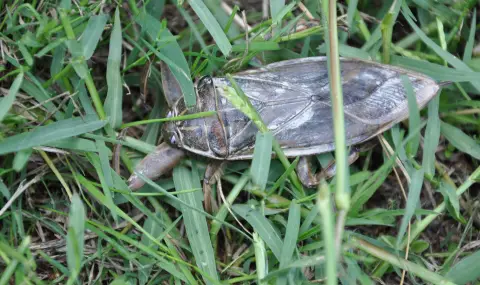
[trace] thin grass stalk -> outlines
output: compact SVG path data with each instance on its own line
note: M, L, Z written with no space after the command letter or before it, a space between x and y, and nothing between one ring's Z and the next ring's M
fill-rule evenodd
M58 170L55 165L52 161L48 156L46 152L42 150L38 150L39 153L50 168L60 182L61 184L64 188L70 200L72 199L73 194L68 185L64 179L62 175Z
M337 180L335 199L338 209L347 211L350 206L350 196L348 182L347 178L348 174L347 156L346 149L346 140L344 122L343 98L340 71L340 64L338 48L338 38L336 22L337 22L336 7L336 0L325 0L320 4L323 4L323 9L326 14L324 18L327 22L328 28L328 37L324 38L328 45L327 52L331 95L335 142L335 154L337 170L336 176Z
M318 187L318 192L317 205L319 212L321 216L322 227L322 231L323 239L325 244L326 276L327 277L326 284L329 285L337 285L337 251L335 247L334 219L334 216L330 199L330 190L325 180L322 180Z
M335 195L335 201L339 212L335 231L336 239L333 250L337 250L332 262L337 260L340 254L345 221L350 204L350 194L348 182L348 168L346 146L346 141L343 104L343 97L340 72L340 62L338 48L338 42L336 0L324 0L323 3L324 18L325 26L328 26L328 35L325 39L327 46L327 59L329 71L329 80L332 104L335 144L335 157L337 168L336 176L337 180ZM332 279L332 276L326 278ZM327 263L327 271L329 266ZM331 260L331 257L326 260Z

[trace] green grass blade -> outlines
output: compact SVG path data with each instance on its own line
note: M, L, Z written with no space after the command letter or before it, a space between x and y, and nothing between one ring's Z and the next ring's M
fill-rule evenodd
M107 64L107 82L108 90L104 105L106 114L109 116L109 122L113 128L119 128L122 123L122 105L123 99L122 80L120 72L120 67L122 48L122 35L120 17L118 7L115 13L115 18L110 40L108 61Z
M167 44L162 44L160 48L160 53L170 61L165 61L174 75L179 84L183 94L186 105L190 107L196 105L196 98L192 81L190 78L190 70L181 48L177 41L171 41ZM141 12L136 18L137 23L142 26L142 29L154 40L166 38L173 38L173 36L168 29L161 29L162 25L159 21L148 14Z
M199 0L189 0L188 2L197 15L205 26L215 41L216 44L224 55L224 56L228 56L231 51L231 45L228 39L223 30L215 18L204 3L203 1Z
M138 275L138 280L140 285L146 284L151 278L151 274L155 260L149 258L144 256L139 257L139 261L143 266L139 268ZM154 219L149 217L144 221L143 228L153 236L157 237L161 235L164 229L160 224L154 221ZM157 250L158 247L149 240L147 236L143 235L142 234L141 243L144 245L151 248L153 250Z
M480 278L480 250L477 250L476 252L464 258L452 267L445 277L451 280L457 284L466 284L469 282L473 282L479 278Z
M438 113L439 108L440 96L436 96L428 105L428 118L427 125L425 131L425 135L423 151L422 166L425 171L425 174L433 177L435 173L435 155L439 141L440 135L440 121Z
M261 285L266 285L269 284L261 280L268 274L268 268L267 255L264 243L258 233L254 232L253 235L253 243L255 255L256 267L258 284Z
M76 137L72 137L70 138L62 139L57 141L45 144L45 146L58 147L56 148L76 150L87 152L97 152L98 150L94 142L90 140L85 139ZM111 156L111 152L110 149L106 149L109 156Z
M15 155L15 157L13 163L13 167L12 167L15 171L20 172L26 165L33 151L31 148L17 152Z
M282 20L286 15L286 14L290 12L296 4L296 2L292 2L287 5L284 5L284 2L281 8L277 11L272 12L272 23L275 25L280 25Z
M280 260L283 243L275 228L272 225L268 219L264 216L257 210L253 208L249 205L235 204L232 208L235 212L248 222L253 227L254 231L258 233L262 239L272 251L276 258Z
M94 117L90 116L86 116L84 119L78 118L67 119L44 126L38 127L29 132L23 133L9 137L0 142L0 155L25 149L37 146L44 145L67 138L98 130L104 126L106 122L98 120Z
M463 58L463 62L468 63L472 58L472 53L475 40L476 26L475 27L476 23L477 10L475 8L473 13L472 18L468 40L465 46Z
M15 100L17 94L22 84L24 75L23 73L19 73L15 79L10 87L8 94L6 97L0 100L0 122L2 122L5 116L13 104Z
M84 207L82 202L78 195L74 193L72 199L69 216L69 221L67 239L67 259L68 267L70 274L69 283L73 284L81 270L81 266L83 258L84 250L84 244L85 222L86 216Z
M251 172L252 182L260 189L265 191L266 188L272 155L272 144L273 136L271 132L266 132L264 133L258 132L256 136L255 146L254 151L251 169L250 174Z
M404 5L402 12L405 18L414 31L419 35L420 39L429 47L443 59L457 69L461 71L472 72L471 68L463 62L451 54L445 51L431 39L416 25L414 21L411 17L408 11L408 6ZM469 82L478 90L480 90L480 82L477 80L473 80Z
M460 213L459 197L457 196L454 188L450 184L443 182L442 182L438 188L438 190L444 197L444 201L448 203L453 211L452 216L458 220L463 220Z
M181 209L184 219L185 227L187 234L196 263L201 270L210 277L207 278L204 274L204 281L208 284L212 284L212 280L219 281L217 273L213 249L210 239L206 218L204 215L199 215L198 212L182 205L181 204ZM179 191L192 189L200 187L200 180L194 180L193 173L183 166L177 166L173 172L173 178L176 190ZM196 191L194 192L179 194L178 198L186 204L199 210L199 211L203 211L203 207L202 202L203 198L200 192Z
M461 130L449 124L442 121L441 124L441 132L447 139L451 144L461 151L468 154L477 159L480 159L480 145L476 141L466 134Z
M289 263L293 261L293 255L295 250L297 246L297 242L300 226L301 212L301 208L299 204L294 201L290 205L288 218L288 222L286 228L286 234L284 238L283 245L281 252L280 259L280 267L284 267Z
M285 4L285 0L271 0L270 3L270 15L272 19L275 19L276 17L283 8L284 8ZM276 24L278 24L278 20L277 22L273 21Z
M418 170L414 170L411 176L411 182L409 188L406 207L405 214L402 219L399 229L397 237L397 248L399 247L403 239L403 237L407 229L408 224L410 220L414 214L420 199L420 193L422 188L424 176L424 172L423 168Z
M420 125L420 115L414 90L410 80L407 75L401 75L402 82L407 94L409 114L409 130L412 131L418 129ZM412 134L414 137L408 142L407 147L407 151L412 157L416 156L420 143L420 133Z
M89 60L93 54L97 46L106 24L108 20L109 16L105 14L100 14L102 15L90 16L87 26L84 31L81 38L81 45L83 48L83 55L85 60Z

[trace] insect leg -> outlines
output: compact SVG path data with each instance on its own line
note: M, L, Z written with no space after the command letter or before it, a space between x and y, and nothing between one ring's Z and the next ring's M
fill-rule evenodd
M224 161L213 161L207 165L203 181L204 202L205 212L211 213L219 207L215 201L212 196L212 185L216 183L219 180L226 162Z
M373 148L377 143L375 140L370 140L365 142L358 145L353 146L350 151L348 158L348 165L350 165L354 163L358 158L360 153L363 152L367 151ZM320 177L318 178L319 182L321 177L327 178L331 178L332 177L336 174L336 170L337 170L335 161L332 161L326 168L321 171L322 173Z
M136 173L140 173L150 179L154 180L167 173L173 169L181 160L185 155L184 151L170 146L165 143L158 145L155 150L149 154L136 166L135 171L130 177L128 181L130 189L137 190L145 184L145 181L139 177Z
M319 184L320 180L321 177L313 172L312 169L313 168L312 161L313 157L311 156L303 156L302 158L301 156L296 167L296 171L299 178L301 182L304 186L308 188L312 188Z
M326 168L321 170L316 173L313 173L312 168L312 157L301 157L297 165L297 174L301 182L304 186L308 188L312 188L318 185L322 178L328 179L335 176L337 169L335 161L332 161ZM369 141L357 146L353 146L350 151L348 158L348 165L352 164L359 158L359 153L369 150L375 146L375 142Z

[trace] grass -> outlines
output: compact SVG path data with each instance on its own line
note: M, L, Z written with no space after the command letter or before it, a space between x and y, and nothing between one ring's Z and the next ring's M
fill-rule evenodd
M478 46L477 1L332 1L309 0L298 3L270 0L268 19L262 19L262 2L248 8L242 25L242 7L231 7L236 15L225 13L217 1L188 0L180 6L160 1L113 1L42 1L0 0L0 270L0 284L156 284L160 283L213 284L295 284L299 283L354 284L480 284L479 215L476 199L480 177L479 119L480 69ZM417 109L411 84L403 77L411 116L379 137L380 145L361 154L361 158L350 167L340 162L337 176L321 183L318 189L303 189L294 170L299 158L288 160L232 77L231 99L254 120L260 130L253 161L230 162L212 192L221 202L211 214L204 211L201 181L207 162L197 157L188 158L168 176L148 183L137 192L129 191L126 180L138 162L159 143L161 123L213 115L206 112L165 119L167 107L163 97L159 61L164 61L174 74L189 106L197 104L192 80L203 75L225 75L270 62L319 55L328 55L330 87L334 107L337 162L346 161L341 89L338 56L354 57L392 64L423 73L439 81L450 81L423 111ZM311 13L317 24L304 30L293 29ZM332 154L318 155L319 163L328 163ZM271 160L267 154L274 150L280 160ZM252 28L247 34L245 23Z

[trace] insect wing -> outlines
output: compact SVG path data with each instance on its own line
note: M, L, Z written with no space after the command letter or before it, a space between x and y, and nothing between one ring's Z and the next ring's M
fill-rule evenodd
M333 150L334 146L333 124L327 62L325 56L285 61L268 65L262 68L236 74L235 79L283 148L287 156L292 156L314 154ZM405 74L409 76L417 96L417 102L421 108L437 93L438 85L428 77L395 67L353 59L341 59L341 73L344 98L346 142L350 145L365 141L408 116L408 102L400 75ZM251 158L257 127L247 117L237 110L224 98L220 98L217 109L221 111L227 135L231 159ZM216 86L229 85L228 79L216 78Z

